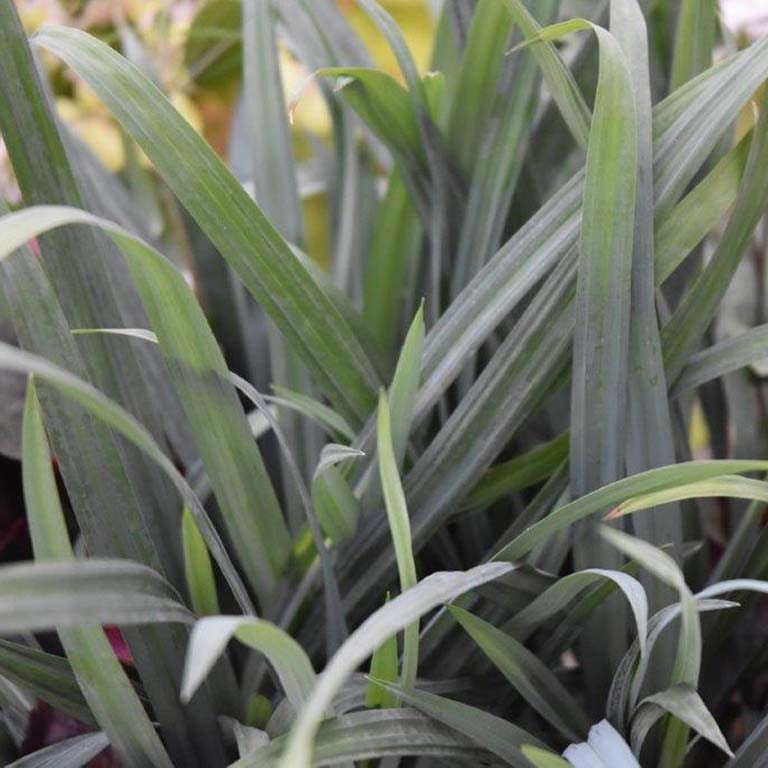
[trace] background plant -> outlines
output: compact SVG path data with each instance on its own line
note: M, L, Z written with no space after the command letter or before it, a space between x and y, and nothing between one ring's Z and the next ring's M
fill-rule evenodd
M19 344L0 344L1 369L23 376L22 487L34 561L3 565L0 584L0 697L7 763L82 765L99 755L127 766L426 764L760 766L768 760L762 594L766 592L764 359L764 214L768 200L768 40L736 40L720 24L715 2L448 0L438 6L428 67L414 57L390 8L359 0L346 17L331 0L211 2L202 6L183 41L184 104L137 34L129 12L96 36L70 26L47 26L28 38L12 1L0 0L0 129L21 195L0 217L0 269L6 310ZM52 106L74 77L120 136L121 161L109 169ZM224 159L194 127L200 88L236 99ZM26 755L37 700L74 720L77 735ZM312 74L287 99L280 67Z

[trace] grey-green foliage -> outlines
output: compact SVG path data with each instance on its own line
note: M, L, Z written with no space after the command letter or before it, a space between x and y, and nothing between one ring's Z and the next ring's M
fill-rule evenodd
M17 753L32 701L39 699L97 730L17 759L17 766L78 765L110 744L128 766L309 766L414 757L422 764L577 766L697 765L715 751L737 768L759 768L768 756L768 716L747 735L755 714L723 706L744 699L741 680L759 680L767 668L760 646L729 656L731 642L762 631L756 596L768 592L768 534L761 528L768 490L764 429L768 312L763 291L768 165L768 39L757 40L716 63L716 2L446 0L434 25L434 73L420 72L387 3L356 2L390 48L397 71L381 70L334 0L209 0L188 34L187 57L199 85L242 78L242 111L233 127L234 174L170 104L131 27L120 29L122 53L82 30L51 26L26 39L13 0L0 0L0 129L25 202L19 212L0 201L0 279L22 349L0 344L0 368L29 377L22 470L35 562L0 567L0 646L0 733ZM140 148L155 166L149 175L133 160L124 176L111 175L56 123L45 84L33 61L41 50L91 87L122 130L133 159ZM291 127L280 79L282 46L307 67L328 108L332 129L328 142ZM135 658L135 680L121 671L98 624L120 624ZM731 515L715 532L725 553L715 565L702 512L713 498ZM318 218L329 235L331 264L311 261ZM55 457L68 503L60 506L50 457ZM320 193L328 205L319 213L301 202ZM79 536L84 557L73 560L69 534Z

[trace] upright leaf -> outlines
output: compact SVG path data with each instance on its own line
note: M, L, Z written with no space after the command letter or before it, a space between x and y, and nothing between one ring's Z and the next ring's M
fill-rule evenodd
M50 27L36 35L35 42L62 58L96 91L126 130L137 140L159 172L229 263L315 376L320 386L345 416L359 423L371 408L379 378L349 326L256 205L204 141L145 76L105 44L76 29Z
M142 705L102 629L98 627L81 627L60 631L59 635L70 663L97 721L106 734L117 755L128 764L149 765L170 768L171 763ZM23 428L23 471L25 499L35 557L38 561L57 560L74 560L56 486L51 460L34 383L31 379L28 385Z
M624 475L625 404L627 381L634 223L637 200L638 134L634 86L626 57L615 37L595 25L599 46L600 69L586 163L576 295L571 396L571 426L570 479L572 492L577 498ZM593 647L600 632L606 663L617 663L624 651L626 623L615 616L606 627L608 607L602 607L591 621L586 644ZM616 559L589 530L589 526L580 526L580 537L573 548L578 567L616 566ZM608 676L591 653L588 671L595 687L607 686Z
M380 395L378 416L377 445L381 484L399 573L401 592L405 593L416 585L417 581L416 569L412 547L409 515L397 468L397 461L394 451L392 436L390 412L386 394L382 391ZM419 620L406 627L404 639L403 664L401 678L403 687L410 688L415 684L418 662Z
M123 249L129 268L158 335L158 340L168 361L170 373L183 405L214 489L221 504L224 519L253 588L263 600L267 600L277 575L286 563L290 545L287 530L258 449L253 440L241 405L230 382L226 364L199 305L180 274L166 259L147 245L114 225L78 210L57 208L32 208L5 217L0 225L7 236L2 250L6 254L33 236L72 222L92 224L106 231Z
M69 328L119 325L132 296L119 259L103 260L106 243L87 231L64 233L47 241L41 240L42 260L16 266L14 278L4 289L15 308L14 319L24 346L50 358L94 382L156 428L162 423L146 385L146 368L130 349L118 355L97 339L80 349L69 336ZM89 419L73 412L42 387L41 401L56 453L78 520L93 551L102 555L129 557L160 570L179 587L181 583L181 560L174 518L163 513L173 505L173 491L146 461L129 446L116 444L113 437ZM0 9L0 127L27 204L48 203L79 205L83 202L13 1L1 0ZM178 628L143 628L125 633L174 757L191 766L224 764L214 714L205 693L184 712L178 708L175 689L181 674L180 658L185 633Z
M182 517L182 543L183 547L186 583L192 609L200 616L213 615L220 613L214 575L208 551L193 515L189 509L185 507Z
M670 80L670 91L676 90L711 66L715 47L717 5L716 0L682 0L679 7Z
M397 470L402 469L406 451L415 401L421 377L422 359L425 331L423 301L413 320L402 347L388 395L389 402L392 444Z

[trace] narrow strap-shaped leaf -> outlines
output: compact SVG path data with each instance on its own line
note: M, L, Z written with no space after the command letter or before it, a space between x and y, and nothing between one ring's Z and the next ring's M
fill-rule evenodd
M182 516L182 541L187 591L189 595L191 605L196 614L201 616L214 615L220 613L215 579L208 550L193 515L186 507Z
M756 226L768 205L768 97L762 100L760 117L755 128L746 167L735 206L713 256L688 292L664 329L663 336L665 358L670 381L674 383L711 322L716 310L730 283Z
M565 737L575 741L586 738L589 727L589 722L584 712L554 675L539 658L519 642L487 622L456 606L449 606L449 611L524 699Z
M539 36L555 38L564 32L593 27L598 39L600 68L586 161L575 307L571 403L570 484L572 493L577 497L620 478L624 473L624 454L632 268L635 211L637 202L638 130L634 86L625 55L615 37L602 28L577 20L543 30ZM625 646L623 605L610 623L605 620L618 606L602 606L587 630L586 648L594 647L599 632L605 647L601 657L609 664L619 660ZM577 567L616 567L617 557L583 524L573 548ZM601 674L601 665L596 657L586 666L592 688L608 687L607 674Z
M674 397L737 370L768 360L768 323L748 330L743 333L725 340L692 356L683 370L672 391Z
M548 41L552 38L543 38L541 27L525 6L522 0L503 0L514 20L529 42L538 39L545 41L543 45L535 45L531 50L542 71L547 86L574 138L579 146L586 150L589 143L590 127L590 112L572 75L563 62L555 47Z
M63 657L42 651L38 649L5 640L0 640L0 674L5 679L20 685L38 699L90 726L96 725L93 715L84 697L68 661Z
M412 322L403 344L388 394L389 401L392 445L397 469L402 469L407 446L416 394L419 386L422 366L422 359L425 331L423 302Z
M64 59L99 95L129 133L138 141L162 176L256 298L301 357L328 396L347 417L360 422L372 407L378 376L350 328L237 181L204 142L149 80L112 49L89 35L71 28L48 28L36 36L34 41Z
M379 205L367 262L365 266L363 314L367 326L390 359L393 355L400 328L401 305L410 298L404 290L403 275L414 275L417 267L423 232L418 214L412 202L401 170L396 166L390 176L386 195Z
M190 623L194 617L179 601L175 591L153 570L130 561L89 559L83 561L35 563L25 563L0 567L0 633L11 634L26 631L32 632L73 627L85 624L140 624L156 622L173 622Z
M671 675L672 686L683 685L696 689L700 672L702 649L702 633L695 599L692 594L677 563L665 552L642 540L613 529L604 528L599 532L612 546L638 562L661 581L678 592L681 606L681 627L676 655ZM688 733L688 724L684 717L670 721L667 727L662 752L662 764L666 766L678 765L685 755Z
M715 0L682 0L679 7L670 80L670 90L674 91L710 67L712 63L715 44L717 4Z
M80 768L101 753L110 743L105 733L97 732L72 737L31 753L9 764L6 768Z
M520 559L537 546L559 531L565 530L577 521L595 513L608 510L625 500L641 494L665 490L690 483L739 472L753 472L768 471L768 461L722 461L684 462L634 475L605 486L561 507L522 533L494 557L512 562Z
M336 693L351 674L384 640L407 626L438 605L451 601L462 594L509 572L511 566L507 565L500 569L498 564L488 564L463 572L447 572L431 574L411 589L403 593L369 616L351 635L331 660L319 678L310 698L300 712L291 732L279 768L307 768L312 764L313 740L325 712L331 704Z
M406 502L397 468L397 460L393 446L390 411L386 395L383 390L380 395L378 418L377 446L381 484L399 573L401 593L405 593L416 585L417 581L416 569L412 547L410 524ZM415 684L418 661L419 625L418 620L406 627L404 637L403 663L401 677L403 687L410 688Z
M624 593L634 614L641 654L645 656L645 646L648 618L648 601L642 585L633 577L620 571L610 571L602 569L590 569L573 573L560 579L525 608L514 616L508 627L514 634L516 629L526 628L538 625L572 603L575 598L586 588L599 581L611 581Z
M737 476L730 476L726 476L679 486L668 490L652 493L628 500L615 507L606 519L616 519L624 515L647 509L661 503L697 498L738 498L768 502L768 482Z
M631 737L633 752L639 757L645 737L652 726L664 715L669 713L727 754L732 757L733 755L718 725L695 689L688 685L680 684L661 692L649 696L640 703L633 718ZM662 762L662 765L672 766L680 763Z
M193 695L224 650L228 642L233 636L250 647L264 654L274 667L289 700L296 710L304 704L315 685L316 677L310 661L299 644L277 626L267 621L245 617L216 616L199 620L193 628L187 655L181 697L183 701L188 701Z
M109 426L148 455L164 472L175 486L194 514L211 552L244 611L253 613L253 607L247 591L235 569L217 532L200 501L170 460L161 450L144 427L124 410L90 385L68 372L39 357L0 342L0 368L34 375L54 387L67 397L75 401L104 424Z
M370 681L366 691L365 706L370 709L377 708L395 708L398 704L398 696L391 690L387 688L386 683L396 687L399 674L399 666L397 636L393 634L375 650L371 658L370 667ZM388 594L387 603L390 598Z
M653 151L651 95L647 29L642 11L636 0L614 0L611 4L611 29L625 53L630 68L637 118L638 153L637 158L637 190L634 229L630 330L629 411L626 460L628 473L633 473L674 463L675 453L655 298ZM672 544L676 558L680 556L683 534L679 507L673 505L652 512L636 520L635 529L640 537L657 545ZM664 599L654 583L648 585L653 608L660 607Z
M114 225L75 209L39 207L22 211L3 218L0 226L5 234L1 251L5 256L33 236L68 223L88 223L105 230L121 247L168 361L171 372L223 511L223 516L254 589L266 600L279 572L287 560L290 544L288 533L257 447L252 439L243 410L228 380L228 371L221 352L196 300L181 276L167 260L150 247ZM221 445L229 446L229 452L221 452Z
M675 207L671 215L663 216L656 221L655 246L655 281L657 286L662 285L666 280L712 229L714 225L731 206L736 199L746 163L750 146L751 133L746 136L719 161L706 177L689 192Z
M58 631L70 663L97 722L106 733L117 755L128 764L147 765L170 768L171 762L154 728L102 629L86 626ZM34 382L30 380L27 390L23 424L23 480L25 501L34 553L37 561L70 561L74 559L58 494L49 450Z
M324 721L318 732L312 766L337 765L341 762L392 757L418 756L431 757L445 765L455 760L464 763L477 764L488 757L488 753L454 731L412 709L389 709L353 713ZM275 768L284 764L286 751L290 746L289 737L281 737L268 746L244 756L230 768Z
M290 243L303 246L303 224L285 98L280 78L279 61L274 24L277 3L272 0L244 0L242 17L243 45L243 98L249 126L248 137L250 144L252 177L256 192L255 198L267 217Z
M505 50L508 44L513 22L510 14L503 4L493 0L480 0L473 12L465 46L458 71L451 81L445 134L447 147L465 173L470 173L477 161L484 132L491 114L499 76L503 68Z
M406 689L401 686L382 680L373 680L372 682L393 693L401 700L476 742L480 746L501 757L507 764L520 768L529 768L520 750L522 744L542 745L537 738L521 728L496 716L472 706L427 692L415 689Z
M545 480L552 475L567 457L569 436L563 434L549 442L537 447L514 459L494 466L483 475L477 485L463 503L463 509L470 509L480 506L487 506L509 494L522 490Z

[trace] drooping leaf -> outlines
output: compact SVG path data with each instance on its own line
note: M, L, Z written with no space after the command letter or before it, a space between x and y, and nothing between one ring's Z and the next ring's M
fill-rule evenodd
M393 683L382 680L371 681L391 692L408 705L416 708L474 741L480 746L499 756L507 763L518 768L527 768L527 764L520 753L523 744L539 745L540 741L529 733L513 724L482 710L457 701L416 689L406 689Z
M125 411L94 388L66 371L34 355L19 350L8 345L0 344L0 368L31 374L51 385L67 397L75 401L101 422L116 431L147 454L165 473L174 484L194 514L211 552L244 610L251 611L252 605L249 596L238 575L215 528L199 500L173 464L160 449L145 428Z
M426 612L508 572L511 566L498 563L480 566L465 572L436 573L424 579L411 589L396 597L369 617L353 632L331 660L319 677L318 682L305 706L301 710L289 736L280 764L280 768L306 768L311 764L314 738L320 723L335 694L354 670L386 639L420 618Z
M590 569L570 574L560 579L539 596L529 605L514 616L508 627L513 631L538 625L571 604L575 598L589 586L598 581L611 581L621 589L629 603L634 615L641 655L645 655L645 646L648 618L648 601L643 587L635 578L619 571L611 571L599 569Z
M80 768L101 753L110 743L105 733L95 732L72 737L29 754L9 764L6 768Z
M648 696L640 703L633 717L631 737L633 751L638 757L650 727L666 713L671 714L728 755L733 755L718 725L695 689L685 684L679 684L664 691Z
M486 751L480 749L454 731L411 709L389 709L353 713L325 721L320 727L316 739L312 766L335 765L342 761L407 756L424 756L447 761L455 759L476 763L489 755ZM275 768L284 764L290 747L290 737L282 737L272 742L270 746L249 754L233 764L230 768Z
M194 617L179 601L173 589L153 571L145 566L126 561L89 559L84 561L70 561L7 565L0 568L2 583L0 587L0 633L11 634L26 631L32 632L75 627L85 624L102 624L125 625L164 622L190 623Z
M181 693L182 700L187 701L192 697L233 636L250 647L263 653L274 667L290 702L298 710L306 701L314 687L316 678L310 661L298 643L275 625L263 620L246 617L216 616L199 620L193 628L186 660L184 678Z
M600 511L605 511L628 498L650 492L661 491L690 483L734 473L768 470L768 462L752 461L693 461L648 471L623 479L599 489L556 510L546 518L522 533L506 547L496 555L497 559L515 561L559 531L564 530L577 521Z

